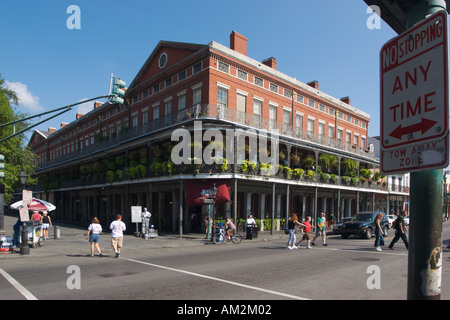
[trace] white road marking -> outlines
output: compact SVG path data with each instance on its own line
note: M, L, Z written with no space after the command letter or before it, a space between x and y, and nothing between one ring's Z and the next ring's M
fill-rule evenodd
M8 280L24 297L28 300L39 300L31 293L18 282L6 272L2 269L0 267L0 274L2 274L6 280Z
M284 293L266 289L247 285L235 282L222 279L209 276L182 270L164 266L154 264L137 260L126 258L122 258L122 259L137 263L146 265L171 271L176 272L182 273L210 280L221 282L232 285L242 287L248 289L259 291L284 297L286 298L298 300L310 300L310 299L297 296Z

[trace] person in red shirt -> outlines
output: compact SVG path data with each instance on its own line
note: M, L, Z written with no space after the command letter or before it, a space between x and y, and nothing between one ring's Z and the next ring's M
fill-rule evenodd
M299 247L300 243L304 240L308 241L307 242L307 246L306 247L307 249L311 249L311 245L310 247L311 242L310 231L311 233L311 228L315 228L315 227L311 225L310 220L311 222L311 217L307 215L306 220L303 224L302 229L303 234L302 239L298 242L296 246Z

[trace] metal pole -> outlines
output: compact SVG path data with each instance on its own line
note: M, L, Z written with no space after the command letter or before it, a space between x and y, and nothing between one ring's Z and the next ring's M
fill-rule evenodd
M408 275L407 298L410 300L421 300L440 299L441 293L442 255L442 214L443 192L442 169L431 170L411 173L411 186L410 193L411 197L410 218L410 226L409 230L410 240L408 259ZM415 24L440 10L446 10L446 2L443 0L423 0L418 2L406 12L406 20L407 28L411 28Z

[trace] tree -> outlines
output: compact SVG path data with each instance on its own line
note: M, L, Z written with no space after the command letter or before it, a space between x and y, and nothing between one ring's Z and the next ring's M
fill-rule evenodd
M24 135L21 134L7 140L0 144L0 154L5 155L5 178L0 179L5 186L5 203L9 203L12 198L14 190L21 187L18 177L22 167L29 177L27 184L32 185L37 184L37 179L33 176L37 163L37 157L24 143ZM5 81L0 74L0 124L7 123L25 118L27 115L16 110L19 100L16 94L4 86ZM14 130L13 125L0 127L0 140L13 134ZM19 122L15 124L15 132L20 131L29 125L25 122Z

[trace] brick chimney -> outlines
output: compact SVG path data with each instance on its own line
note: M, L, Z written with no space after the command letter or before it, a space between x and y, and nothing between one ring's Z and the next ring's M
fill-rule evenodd
M56 132L56 128L50 127L49 126L48 131L49 133L53 133Z
M349 105L351 105L351 99L347 96L348 97L344 97L340 99L341 101Z
M263 64L268 66L276 70L277 68L277 60L273 57L269 57L271 58L266 59L263 61L262 62Z
M319 82L315 80L316 81L312 81L306 84L313 88L318 90L319 88Z
M78 113L77 112L76 116L77 121L78 119L84 116L84 114Z
M94 105L94 109L96 109L102 105L104 104L101 102L95 102Z
M230 48L242 54L247 55L247 38L244 36L234 31L230 34Z
M61 128L63 128L69 124L66 122L61 122Z

